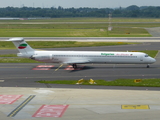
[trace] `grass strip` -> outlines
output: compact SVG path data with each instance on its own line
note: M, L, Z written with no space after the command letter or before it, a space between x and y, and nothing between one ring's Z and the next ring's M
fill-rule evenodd
M17 57L17 55L15 54L0 54L0 57Z
M60 29L45 29L47 28L31 29L28 28L24 29L0 29L0 37L34 37L116 37L114 36L121 37L151 37L151 36L148 32L148 31L143 28L134 28L130 27L126 28L122 27L119 28L118 26L114 27L115 28L111 31L107 31L106 27L107 28L108 27L106 24L105 28L101 27L101 28L82 28L64 29L66 28Z
M41 24L40 23L38 24L36 23L35 25L34 23L32 24L27 23L23 24L23 22L18 24L16 23L10 23L6 22L8 23L0 24L0 30L5 30L11 32L11 29L13 33L15 28L15 32L22 30L22 32L24 32L30 30L36 32L41 31L41 33L43 29L49 32L52 31L66 31L66 29L70 31L73 31L82 29L88 31L88 29L94 30L92 29L98 29L102 31L102 29L106 31L107 30L106 28L110 25L107 23L83 23L85 24L79 23L71 23L73 24L67 23L63 23L55 24L49 23L51 24L45 24L45 22ZM117 30L115 29L120 29L122 31L127 30L125 29L131 30L136 32L135 30L139 30L136 33L140 32L139 29L140 30L144 31L145 29L143 28L158 27L160 26L160 23L118 23L112 23L113 28L114 27L113 31ZM43 32L45 32L44 30Z
M157 79L142 79L141 82L137 83L134 82L134 79L118 79L113 81L97 80L93 80L97 83L95 84L90 84L89 81L90 80L83 80L85 81L81 84L83 85L93 85L108 86L131 86L146 87L160 87L160 80L159 78ZM73 80L60 80L52 81L40 80L42 81L37 81L38 83L51 84L72 84L72 85L77 83L79 81Z
M121 45L135 44L139 44L137 43L118 42L85 42L85 45L84 42L68 41L27 41L28 44L35 49L40 48L59 48L74 47L86 47L101 46L106 46ZM12 42L4 41L0 41L0 49L16 49L16 48L13 44Z
M0 63L43 63L41 62L40 62L26 58L0 58Z

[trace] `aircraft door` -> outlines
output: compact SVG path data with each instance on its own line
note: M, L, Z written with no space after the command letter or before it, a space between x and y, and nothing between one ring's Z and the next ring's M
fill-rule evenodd
M140 56L140 61L143 61L143 56Z
M51 53L49 56L50 61L51 60L53 59L53 58Z

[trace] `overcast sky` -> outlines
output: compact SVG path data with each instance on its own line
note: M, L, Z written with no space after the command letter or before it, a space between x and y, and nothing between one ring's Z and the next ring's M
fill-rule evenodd
M127 7L131 5L144 6L160 6L160 0L1 0L0 5L0 7L8 7L6 6L19 7L25 6L30 7L56 7L60 6L64 8L68 8L73 7L77 8L82 7L88 7L105 8L110 8L123 7Z

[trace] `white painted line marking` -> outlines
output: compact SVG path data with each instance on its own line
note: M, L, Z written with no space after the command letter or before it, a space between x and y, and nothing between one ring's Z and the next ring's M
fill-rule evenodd
M0 82L4 82L6 80L0 80Z

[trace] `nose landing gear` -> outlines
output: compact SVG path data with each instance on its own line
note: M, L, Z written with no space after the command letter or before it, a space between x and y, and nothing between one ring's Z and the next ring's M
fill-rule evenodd
M148 68L151 66L148 64L147 67Z
M77 67L77 65L76 64L72 64L72 66L75 70Z

